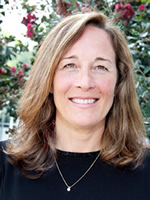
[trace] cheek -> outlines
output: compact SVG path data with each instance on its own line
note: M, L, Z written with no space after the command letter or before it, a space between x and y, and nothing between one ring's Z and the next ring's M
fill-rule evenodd
M101 92L106 95L109 96L114 96L116 83L116 79L111 79L113 78L107 79L109 78L105 78L99 82L99 88L100 92Z
M54 95L57 93L57 94L64 93L70 88L72 84L72 80L70 76L68 76L58 73L59 74L55 74L55 75L53 83Z

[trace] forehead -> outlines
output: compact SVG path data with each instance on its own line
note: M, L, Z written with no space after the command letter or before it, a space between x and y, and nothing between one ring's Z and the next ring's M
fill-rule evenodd
M113 47L111 38L109 34L104 30L100 28L90 25L88 25L85 29L82 34L68 49L64 54L64 56L68 56L73 53L82 54L84 55L88 53L89 54L92 56L93 56L96 54L100 54L104 56L111 56L112 58L115 57L115 52Z

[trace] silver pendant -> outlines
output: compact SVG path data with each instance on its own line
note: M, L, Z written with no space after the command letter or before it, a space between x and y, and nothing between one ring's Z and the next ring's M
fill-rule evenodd
M70 186L69 188L68 186L67 191L70 192L71 190Z

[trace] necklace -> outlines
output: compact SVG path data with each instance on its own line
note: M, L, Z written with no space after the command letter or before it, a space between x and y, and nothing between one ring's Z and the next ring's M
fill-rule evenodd
M81 182L81 178L82 180L84 176L88 173L95 163L100 155L101 152L99 152L99 153L96 157L95 159L89 167L80 178L71 185L68 184L65 179L63 175L57 162L55 158L55 160L56 166L61 177L63 181L67 188L67 191L70 192L72 187L76 185L80 180Z

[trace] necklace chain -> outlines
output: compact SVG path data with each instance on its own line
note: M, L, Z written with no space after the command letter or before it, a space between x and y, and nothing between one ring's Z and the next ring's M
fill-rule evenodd
M95 163L100 155L101 152L99 152L99 153L96 157L95 159L89 167L80 178L71 185L68 184L65 179L63 175L57 162L55 158L55 160L56 166L61 177L63 181L67 188L68 193L70 190L71 192L71 188L76 185L80 180L81 182L81 178L82 180L84 176L88 173Z

